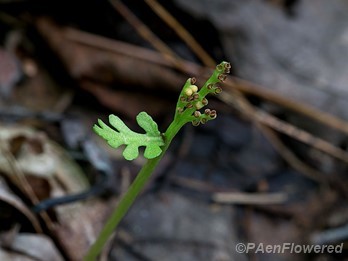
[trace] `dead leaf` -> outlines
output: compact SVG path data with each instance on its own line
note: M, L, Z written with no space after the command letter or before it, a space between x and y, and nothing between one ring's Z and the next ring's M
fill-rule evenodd
M7 157L0 157L0 170L5 173L11 178L15 175L21 175L13 172L16 169L26 175L28 175L46 180L51 187L50 196L60 196L72 193L80 192L85 190L89 187L88 182L82 170L59 145L49 139L41 132L22 126L13 126L9 127L4 127L0 128L0 141L2 141L2 154L7 154ZM25 179L26 182L35 181L33 184L29 184L33 191L42 191L39 185L45 185L44 181L40 182L36 179ZM24 184L16 183L23 191L27 191L20 187ZM8 160L12 157L12 163ZM43 199L37 195L37 198ZM27 195L31 198L33 196Z
M108 201L103 201L99 199L93 199L78 207L75 207L75 211L66 212L68 211L60 212L60 221L55 232L57 234L59 242L62 244L70 260L77 261L82 260L82 258L87 252L89 248L96 239L97 236L101 230L106 220L111 213L117 202L117 198L113 198ZM63 207L58 207L59 209Z
M9 52L5 50L0 48L0 92L1 96L8 98L11 94L14 86L19 80L21 76L21 73L20 64L18 60L14 55Z
M0 201L6 202L8 204L16 209L26 217L30 222L33 226L36 231L40 233L42 232L42 230L40 224L35 215L33 215L31 211L28 208L22 201L22 200L11 191L5 183L5 181L0 176Z
M26 233L22 233L17 235L9 248L15 252L25 254L29 257L33 257L35 260L48 261L46 260L55 261L63 261L63 258L55 246L50 238L44 235L32 234Z
M26 257L25 255L19 254L14 252L6 251L5 250L0 248L0 260L3 261L38 261L32 258Z
M0 170L10 177L18 175L23 175L25 181L35 193L35 197L41 199L41 197L49 192L50 197L63 196L72 193L77 193L86 190L88 186L85 176L78 165L73 161L65 150L59 145L48 139L43 133L22 126L0 127L0 141L2 145L2 149L0 153L10 155L11 161L10 163L6 157L0 157ZM114 206L116 199L112 199L111 202L105 202L101 200L96 199L86 202L76 202L55 207L55 212L57 220L55 224L47 224L47 219L45 221L51 232L70 260L81 260L83 256L94 241L102 226L106 218L113 209L109 206ZM55 260L50 257L43 260ZM11 145L16 144L11 151ZM50 188L50 192L45 190ZM10 152L16 152L14 155Z
M37 29L42 35L61 60L72 77L80 82L80 87L94 95L101 103L115 111L121 112L132 117L136 115L142 110L146 109L148 113L154 116L160 116L165 115L168 109L170 102L175 103L175 99L171 101L170 92L174 90L177 91L186 79L183 75L175 72L169 68L140 59L135 59L126 55L92 45L97 38L98 43L102 42L109 46L114 44L113 40L106 38L102 38L95 35L81 39L80 34L71 28L67 28L59 27L47 18L42 18L37 20ZM139 92L136 96L136 90L130 86L143 88L146 92ZM116 86L128 86L127 91ZM144 97L144 93L149 93L150 90L153 94ZM75 41L71 39L75 36ZM76 41L78 37L80 41Z

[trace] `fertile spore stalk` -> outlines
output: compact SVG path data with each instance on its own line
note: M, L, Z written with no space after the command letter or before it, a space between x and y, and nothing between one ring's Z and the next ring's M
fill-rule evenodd
M118 205L107 222L93 245L92 245L84 259L86 261L93 261L97 259L105 244L136 198L143 188L156 167L168 148L172 140L179 131L186 123L190 122L195 126L205 123L216 118L217 114L215 110L206 109L203 111L199 111L209 103L206 97L209 94L218 94L223 90L217 85L226 79L226 74L230 72L231 65L227 62L221 62L215 69L211 76L199 91L195 78L189 78L184 85L177 102L174 118L172 122L163 134L159 133L158 126L146 112L139 113L136 119L140 127L144 129L146 133L144 134L137 133L129 129L120 118L114 115L109 115L109 122L115 129L111 128L102 121L98 120L99 125L94 125L93 129L96 133L107 141L110 146L116 148L122 145L126 146L123 152L124 159L133 160L139 156L139 146L145 146L144 157L148 159L129 188L119 201Z

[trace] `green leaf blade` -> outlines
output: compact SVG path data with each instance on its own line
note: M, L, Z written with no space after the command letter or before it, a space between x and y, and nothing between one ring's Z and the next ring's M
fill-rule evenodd
M162 136L158 129L158 125L153 120L146 112L142 112L138 114L136 119L140 127L142 127L146 132L145 134L137 133L128 128L122 120L118 117L114 115L110 115L109 118L110 125L116 129L113 129L107 125L101 120L98 120L99 127L96 123L93 127L93 130L100 136L107 141L107 142L111 147L116 148L122 145L126 145L126 146L123 152L123 155L126 160L133 160L139 156L139 147L144 146L145 148L144 157L148 159L154 158L160 155L162 151L161 147L165 144Z
M121 133L130 133L132 132L125 124L120 118L112 114L110 115L109 116L109 121L111 125Z
M159 145L154 144L152 144L147 146L144 152L144 157L148 159L152 159L157 157L161 154L162 150Z
M123 152L123 155L125 159L131 161L129 160L133 160L137 158L139 154L138 146L135 144L129 144L131 145L127 145Z
M116 131L112 129L102 121L100 120L98 120L98 125L99 123L100 127L99 126L95 124L93 127L93 130L100 136L105 139L110 146L114 148L117 148L124 143L120 137L119 133Z
M139 126L143 128L148 136L152 136L156 137L160 135L160 132L159 132L157 123L152 119L152 117L145 112L141 112L137 115L136 119Z

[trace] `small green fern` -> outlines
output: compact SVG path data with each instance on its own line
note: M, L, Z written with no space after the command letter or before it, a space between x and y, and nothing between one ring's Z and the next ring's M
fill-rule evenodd
M141 112L137 117L137 123L146 131L146 135L134 132L127 127L120 118L114 115L109 115L109 122L116 130L113 129L100 120L98 120L99 126L95 124L93 128L96 133L107 141L110 146L116 148L122 145L127 145L122 155L128 160L135 159L139 154L139 146L146 146L144 156L148 159L127 191L120 200L118 205L105 225L94 244L91 247L84 259L86 261L95 261L110 236L124 216L150 177L156 167L165 153L174 137L185 124L190 122L195 126L206 123L216 118L218 113L214 110L208 109L200 110L208 104L207 94L219 94L222 90L219 84L223 82L229 72L231 67L228 62L223 62L216 66L211 76L200 90L195 84L195 78L189 78L184 85L178 99L174 117L172 122L163 134L160 133L157 125L147 113Z
M151 159L159 156L162 151L161 146L163 146L164 142L160 132L159 132L157 124L146 112L141 112L136 116L137 123L147 132L144 134L136 133L128 128L122 120L118 117L114 115L109 115L109 122L116 130L112 129L101 120L99 118L98 122L99 126L95 124L92 129L100 136L105 139L110 146L114 148L117 148L122 145L127 145L123 152L124 158L128 160L132 160L138 157L139 153L139 146L145 146L144 157L148 159Z

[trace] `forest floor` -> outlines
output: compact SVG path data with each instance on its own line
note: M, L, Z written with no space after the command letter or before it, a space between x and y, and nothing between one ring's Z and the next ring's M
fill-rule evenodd
M188 77L197 77L199 87L207 78L212 68L223 60L231 62L232 70L222 88L221 95L211 98L208 107L218 110L218 119L196 127L187 124L179 133L145 188L102 253L100 260L202 261L259 260L347 260L348 220L347 153L348 115L347 76L348 62L347 19L348 4L338 0L293 1L241 1L235 0L205 1L142 1L96 0L74 1L0 0L0 260L81 260L109 216L145 161L142 157L132 161L124 160L121 149L112 149L92 131L93 124L111 114L119 115L132 129L137 129L135 118L140 111L148 111L163 132L172 120L178 94ZM303 245L320 247L320 251L305 253ZM280 251L266 251L266 247L289 246ZM242 242L250 251L237 248ZM321 250L325 244L335 250Z

